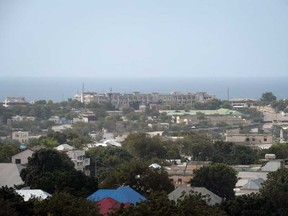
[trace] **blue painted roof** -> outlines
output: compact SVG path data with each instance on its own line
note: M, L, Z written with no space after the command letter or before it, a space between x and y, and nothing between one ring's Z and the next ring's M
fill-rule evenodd
M22 151L22 149L26 149L28 147L24 145L20 145L19 147Z
M110 197L111 193L112 193L116 190L114 189L100 189L98 190L88 197L86 198L91 201L95 201L97 202L104 198L109 197Z
M123 186L116 189L102 189L98 190L87 198L88 200L95 201L99 201L104 198L109 197L121 203L127 203L125 202L131 203L135 205L138 202L144 201L147 199L146 198L128 186Z
M112 193L110 197L118 201L119 202L123 203L127 202L131 203L135 205L138 202L145 201L146 199L146 198L128 186L122 186L115 190L116 191Z

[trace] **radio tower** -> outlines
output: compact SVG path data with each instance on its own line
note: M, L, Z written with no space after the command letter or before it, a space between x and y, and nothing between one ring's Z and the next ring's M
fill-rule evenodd
M227 99L228 103L230 99L230 93L229 95L230 91L229 93L229 87L227 90Z
M84 83L82 83L82 87L81 98L81 103L84 103Z

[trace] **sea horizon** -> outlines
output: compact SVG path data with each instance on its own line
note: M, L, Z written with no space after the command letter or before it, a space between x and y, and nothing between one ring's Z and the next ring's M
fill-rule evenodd
M208 94L215 95L217 99L227 100L229 91L229 99L241 98L258 100L264 92L271 92L279 99L284 99L288 98L288 87L287 83L288 77L201 77L153 77L149 78L123 77L115 77L111 78L103 77L32 77L27 77L2 77L0 81L0 100L4 101L6 97L15 97L22 96L28 101L47 100L51 100L55 102L65 101L69 98L73 99L76 94L82 92L82 85L83 83L85 92L93 92L104 93L108 92L129 93L136 92L147 93L156 92L163 93L180 92L184 93L191 92L207 92Z

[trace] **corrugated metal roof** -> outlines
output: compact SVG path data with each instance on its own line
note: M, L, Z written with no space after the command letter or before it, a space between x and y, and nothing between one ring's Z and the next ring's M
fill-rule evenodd
M146 199L146 198L128 186L123 186L116 189L102 189L98 190L87 198L88 200L95 201L100 201L101 199L109 197L112 198L121 203L126 203L126 202L134 204L134 205L139 202L147 200Z
M12 187L15 185L22 184L24 183L21 178L20 175L21 170L25 167L19 164L9 163L0 163L0 187L5 186Z
M16 190L16 192L24 198L24 201L27 201L32 198L37 198L42 200L47 198L51 196L52 195L42 190L38 189L22 189L20 190Z
M121 207L121 203L116 200L109 197L102 199L98 202L97 203L99 207L99 211L102 215L106 215ZM130 204L128 203L124 203L124 207L128 207Z
M205 195L209 195L210 199L206 200L207 204L212 205L214 205L221 202L222 200L222 198L212 192L204 187L178 187L168 195L168 198L171 200L177 201L178 199L182 197L189 194L190 193L196 192L201 194L205 196Z
M261 178L259 178L257 179L250 180L240 189L245 189L258 190L262 188L262 183L265 181Z
M95 201L100 201L100 200L105 198L110 197L111 193L112 193L116 190L114 189L99 189L88 197L87 198L88 200Z

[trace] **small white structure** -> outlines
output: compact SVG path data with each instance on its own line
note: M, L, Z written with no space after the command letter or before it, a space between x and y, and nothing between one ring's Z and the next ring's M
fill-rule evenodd
M276 159L276 155L274 154L265 154L265 159L270 160L275 160Z
M107 140L102 143L106 144L107 146L122 147L121 143L117 142L113 140Z
M69 151L75 149L73 147L67 144L62 144L54 148L58 151Z
M64 124L62 125L58 125L54 126L53 125L51 129L56 132L60 132L64 130L72 128L72 125L70 124Z
M152 164L148 167L156 169L160 169L161 167L159 164L155 163Z
M22 189L20 190L16 190L16 194L17 193L23 197L25 202L26 201L27 201L31 199L32 198L36 198L42 200L43 200L51 196L52 195L42 190L38 189Z

